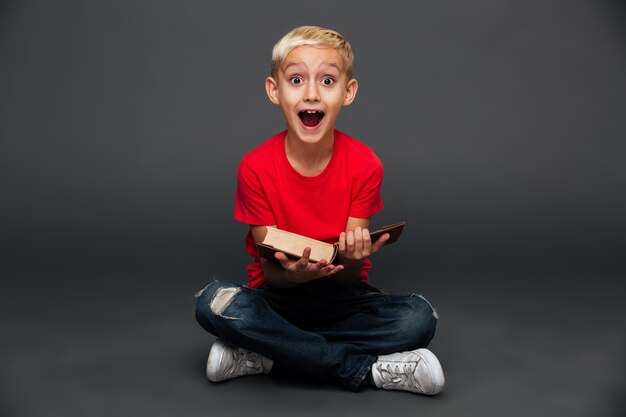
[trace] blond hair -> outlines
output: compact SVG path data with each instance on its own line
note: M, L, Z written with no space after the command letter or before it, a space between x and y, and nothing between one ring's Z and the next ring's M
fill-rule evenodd
M276 76L280 66L289 53L295 48L301 46L326 47L335 49L340 52L344 59L346 64L346 72L348 79L352 79L353 63L354 59L352 49L348 41L344 37L334 30L313 26L301 26L295 28L285 35L275 44L272 54L272 63L271 68L272 76Z

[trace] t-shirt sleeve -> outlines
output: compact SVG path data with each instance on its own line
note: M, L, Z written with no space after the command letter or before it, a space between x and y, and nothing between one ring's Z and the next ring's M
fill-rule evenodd
M353 197L349 213L350 217L363 218L369 218L384 208L381 193L380 194L384 174L383 165L377 157L374 157L363 176L363 181L360 187L357 187L358 191Z
M275 220L259 178L257 174L244 158L239 165L237 177L238 179L235 201L234 219L241 222L252 225L271 225L276 224Z

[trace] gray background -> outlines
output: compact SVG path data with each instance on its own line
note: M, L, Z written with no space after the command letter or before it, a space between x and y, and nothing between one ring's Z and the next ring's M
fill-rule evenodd
M283 1L5 1L0 2L0 247L2 255L0 405L1 416L337 415L360 416L410 412L422 415L618 415L626 413L623 353L626 349L624 291L626 240L626 21L626 7L622 1L328 1L307 2ZM448 386L437 399L368 389L356 395L325 384L272 377L245 378L214 386L205 380L202 368L213 338L194 323L192 294L212 278L245 282L243 240L247 227L232 220L236 170L241 155L284 127L280 112L266 99L263 87L273 43L293 26L315 24L334 28L346 36L354 47L360 89L356 102L341 114L338 127L373 147L385 165L384 210L374 221L375 226L405 220L409 224L399 244L378 254L371 282L391 292L423 292L439 309L441 320L432 348L444 363Z

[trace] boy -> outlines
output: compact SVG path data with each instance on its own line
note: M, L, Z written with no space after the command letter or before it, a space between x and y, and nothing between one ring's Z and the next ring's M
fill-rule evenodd
M378 251L390 236L386 234L373 244L369 234L370 218L383 208L380 192L383 174L382 164L370 148L335 129L336 119L342 107L353 103L359 85L352 75L353 54L349 43L336 31L305 25L289 32L274 46L271 76L266 79L266 91L270 101L280 107L287 123L287 130L269 139L243 158L239 167L234 219L250 225L245 248L255 261L247 267L248 286L216 281L198 293L196 317L201 326L218 338L211 348L206 369L207 376L213 383L236 377L288 370L306 373L320 379L333 380L354 392L362 386L404 390L429 395L439 394L444 384L443 370L435 355L426 348L435 333L437 314L425 299L414 294L402 296L387 295L366 283L371 264L368 257ZM299 260L290 259L284 253L277 253L274 260L260 259L255 244L264 238L267 227L275 227L329 242L339 241L338 259L333 265L323 260L316 263L309 262L310 248L306 248Z

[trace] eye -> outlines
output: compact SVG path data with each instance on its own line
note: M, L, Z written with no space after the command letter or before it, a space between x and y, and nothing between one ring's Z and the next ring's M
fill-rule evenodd
M290 78L290 82L295 85L299 85L302 84L303 80L300 76L294 76Z
M330 77L326 77L322 79L322 83L325 85L330 85L334 84L334 79Z

